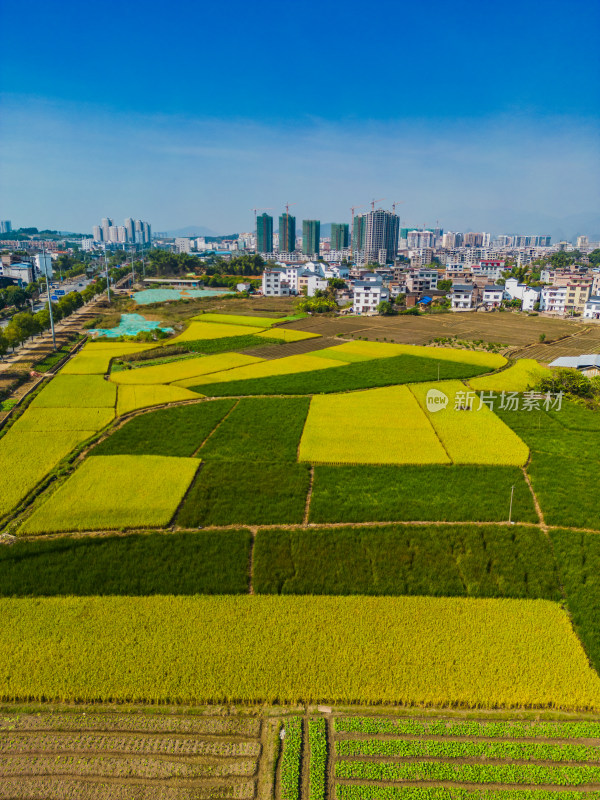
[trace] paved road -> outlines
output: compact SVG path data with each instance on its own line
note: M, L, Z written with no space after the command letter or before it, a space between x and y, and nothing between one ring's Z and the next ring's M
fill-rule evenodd
M65 281L61 283L56 279L51 285L51 295L57 289L64 291L65 295L73 291L82 291L92 280L82 276L80 280L79 278L69 281ZM34 313L44 308L48 300L48 295L44 292L40 296L39 300L29 307L22 310L28 311L30 310ZM10 321L10 318L0 320L0 328L6 327Z

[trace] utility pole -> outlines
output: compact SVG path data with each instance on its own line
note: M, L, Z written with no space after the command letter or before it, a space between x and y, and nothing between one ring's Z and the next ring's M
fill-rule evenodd
M56 342L54 325L53 316L52 304L50 294L50 289L47 265L45 257L45 245L42 245L42 249L44 268L44 272L46 279L49 312L51 331L53 346L53 350L56 351Z
M106 250L105 253L105 271L107 283L107 296L109 304L110 304L111 300L110 287L110 278L108 270L108 262L106 254Z

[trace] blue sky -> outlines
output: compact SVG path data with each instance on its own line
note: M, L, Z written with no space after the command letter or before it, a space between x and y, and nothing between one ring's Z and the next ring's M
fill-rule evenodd
M117 2L52 4L27 1L2 5L0 24L4 33L0 61L0 215L16 224L87 230L102 216L146 218L157 231L194 224L225 232L251 229L253 205L280 210L289 199L297 216L346 221L352 205L366 205L373 197L405 202L398 209L408 224L439 222L446 229L600 234L600 59L597 41L600 7L595 0L560 2L433 2L409 5L396 2L252 3Z

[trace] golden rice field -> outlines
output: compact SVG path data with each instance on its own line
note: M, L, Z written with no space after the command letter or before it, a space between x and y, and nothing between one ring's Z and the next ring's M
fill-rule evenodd
M66 456L79 444L95 434L96 430L80 431L56 431L50 436L43 436L38 432L20 432L10 429L0 440L0 516L6 514L16 505Z
M23 532L33 534L73 531L152 527L164 527L168 525L200 465L200 459L145 455L143 456L114 455L110 456L92 456L86 459L62 485L26 519L22 527Z
M478 464L523 466L528 460L529 450L526 444L491 410L486 406L479 408L479 400L475 399L471 410L455 410L455 403L460 402L461 394L466 396L467 388L461 381L442 381L433 383L413 384L409 387L425 412L453 463L458 464ZM426 399L427 393L431 388L445 393L449 399L446 409L431 412L427 410Z
M65 375L61 373L54 377L34 399L29 408L50 408L115 407L116 401L116 386L103 378L101 375Z
M385 358L400 355L406 355L445 360L487 367L492 371L506 365L507 361L502 355L481 351L474 351L451 348L396 344L355 340L328 349L334 359L337 353L350 353L367 356L371 358Z
M153 406L195 399L199 399L201 395L178 386L154 384L152 385L122 385L118 386L117 415L121 416L136 410Z
M106 597L0 599L0 664L0 697L5 700L45 699L50 700L192 702L288 702L389 703L483 708L524 706L600 710L600 679L591 667L566 614L558 604L543 600L504 600L415 597L237 596Z
M285 318L280 318L238 315L208 312L192 318L192 321L196 321L234 325L249 327L267 328L279 323L285 321Z
M540 379L550 377L552 373L549 368L541 366L538 362L532 359L520 359L504 370L495 374L481 377L476 377L469 379L470 386L477 391L520 392L533 388Z
M289 356L278 359L267 360L222 372L215 372L209 375L205 375L197 380L178 381L177 384L181 386L195 386L205 384L226 382L256 378L260 378L302 372L309 372L336 367L348 366L346 362L318 357L311 355L297 355Z
M121 385L127 385L139 384L143 385L171 383L193 378L191 385L201 382L195 378L211 373L222 374L222 371L253 364L263 361L257 357L234 353L225 353L215 355L203 356L155 365L116 372L111 375L111 382Z
M285 342L295 342L315 338L321 338L321 334L311 333L288 328L272 328L268 330L260 332L256 335L260 337L275 339L279 339Z
M312 398L299 449L299 460L324 464L450 464L450 460L418 402L407 386L393 386L343 394L317 395Z
M69 360L62 369L60 373L71 375L104 374L108 372L111 360L117 356L140 352L150 349L155 345L122 342L112 343L91 343L86 344L75 357Z
M114 408L41 408L33 407L26 410L24 414L16 421L12 428L13 432L26 432L53 433L57 431L98 431L110 423L115 417Z
M265 326L246 326L242 329L239 325L205 321L207 322L192 321L188 327L182 333L175 337L168 340L168 344L176 344L180 342L221 338L255 334L263 330Z

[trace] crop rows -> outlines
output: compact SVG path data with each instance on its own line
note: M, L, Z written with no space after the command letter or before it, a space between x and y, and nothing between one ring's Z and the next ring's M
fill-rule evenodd
M382 781L451 781L465 783L523 784L549 786L582 786L588 784L600 784L600 767L582 766L547 766L535 764L505 764L499 765L477 764L459 764L430 761L411 763L348 761L337 761L335 768L336 778Z
M345 784L337 784L336 789L336 800L565 800L565 792L561 791L526 789L465 789L457 787L412 787ZM585 797L589 800L600 800L600 792L594 791L585 792L566 795L571 798Z
M80 777L93 775L102 777L121 778L168 779L176 777L192 779L207 778L250 777L256 773L256 761L240 761L216 764L207 764L138 757L118 758L104 755L36 755L28 754L26 758L0 756L0 774L3 778L22 774L37 775L67 775L76 774Z
M149 755L164 754L175 756L206 756L223 758L244 757L259 757L261 748L259 741L241 741L199 740L195 738L165 738L153 736L124 736L104 734L82 733L78 734L52 732L45 734L33 734L11 733L3 736L0 740L0 753L5 755L44 752L60 753L91 751L114 753Z
M485 742L442 741L430 740L421 741L396 739L378 740L343 739L336 742L336 751L338 755L347 757L360 756L415 758L425 757L446 758L479 758L544 761L600 762L600 748L576 744L562 745L554 745L545 743Z
M170 713L132 714L126 712L114 713L68 713L53 712L41 714L0 715L0 731L95 731L173 733L202 735L258 737L260 732L260 720L252 717L188 716Z
M309 800L324 800L326 792L327 746L327 738L326 721L323 717L316 719L309 719L308 727L310 754L309 767Z
M490 722L468 721L455 722L441 721L418 721L410 719L375 717L348 716L335 718L335 733L355 733L374 734L447 736L526 739L531 738L566 739L600 738L600 722L512 722L496 721Z
M300 794L301 767L303 743L302 717L291 717L284 723L285 737L283 743L283 755L281 761L281 800L299 800Z
M0 782L0 800L81 800L85 798L89 800L252 800L255 794L255 781L241 781L186 788L152 784L146 786L136 783L120 784L113 781L106 783L99 781L89 782L75 779L61 778L58 782L50 777L36 777L20 776L16 778L6 778Z

